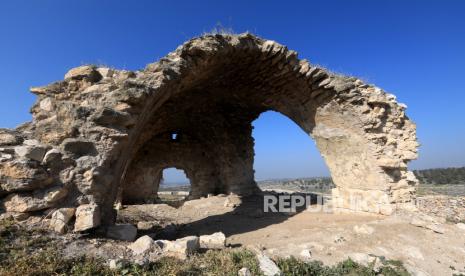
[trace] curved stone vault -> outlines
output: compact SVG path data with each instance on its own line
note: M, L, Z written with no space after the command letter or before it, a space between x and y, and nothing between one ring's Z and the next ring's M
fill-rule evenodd
M333 191L333 207L342 210L391 214L398 208L413 205L417 180L407 168L407 162L417 157L417 146L414 123L405 116L405 105L397 103L395 96L355 78L338 75L299 59L296 53L273 41L262 39L250 34L235 35L207 35L188 41L157 62L135 72L92 66L82 66L70 70L62 81L30 90L39 97L32 108L33 120L14 129L0 129L0 195L3 209L8 212L51 212L59 208L75 211L75 230L80 231L113 223L115 218L113 206L116 201L141 202L156 194L162 170L168 166L184 169L192 183L191 199L209 194L230 193L248 195L259 191L254 180L252 122L263 112L270 110L280 112L292 120L314 139L330 171L336 187Z

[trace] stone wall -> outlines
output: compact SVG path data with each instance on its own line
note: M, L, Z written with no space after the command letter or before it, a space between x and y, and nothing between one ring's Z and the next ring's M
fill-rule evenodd
M33 120L13 130L0 129L0 192L2 208L8 212L49 212L66 207L77 207L75 217L76 229L80 231L114 222L115 214L113 205L119 196L138 197L136 190L142 188L156 193L160 169L169 166L184 168L192 181L194 197L211 193L230 192L246 195L257 191L253 176L253 144L251 123L264 111L273 110L286 115L314 139L331 172L336 187L333 191L334 203L337 210L358 211L391 214L398 208L411 206L415 198L416 178L407 169L407 162L416 158L418 145L416 141L415 126L405 114L406 105L397 103L394 96L356 78L337 75L297 58L297 53L273 41L261 39L250 34L235 35L208 35L190 40L163 58L140 71L134 72L91 66L82 66L70 70L62 81L30 90L39 97L32 108ZM170 133L179 133L181 140L174 144L169 138Z

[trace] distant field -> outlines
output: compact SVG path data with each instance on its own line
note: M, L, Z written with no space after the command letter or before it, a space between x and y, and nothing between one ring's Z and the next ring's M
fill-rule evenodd
M465 167L461 167L457 168L443 168L420 170L413 171L420 183L417 190L418 196L430 195L465 196ZM331 189L335 187L330 177L312 177L310 178L282 179L276 179L257 181L258 186L263 190L268 189L284 190L291 191L309 193L318 193L329 194ZM161 185L160 191L190 191L190 185L178 184L176 185Z
M417 194L420 196L427 195L438 195L459 196L465 196L465 184L440 184L442 185L434 184L420 184L417 190Z

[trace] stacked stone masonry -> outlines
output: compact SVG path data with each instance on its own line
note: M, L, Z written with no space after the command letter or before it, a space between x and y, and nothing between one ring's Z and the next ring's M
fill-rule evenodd
M190 40L157 62L135 72L92 66L80 66L69 71L63 80L43 87L30 88L38 100L31 109L33 120L14 129L0 129L0 188L1 208L7 212L48 214L60 209L76 210L70 224L77 223L76 230L83 231L101 225L111 225L115 218L114 203L118 200L125 202L142 202L157 192L162 170L168 166L184 169L192 184L191 199L209 194L230 193L246 195L258 192L254 177L253 165L254 155L251 123L263 112L274 109L292 120L314 139L330 171L336 187L333 191L333 205L337 210L360 211L390 215L398 208L413 206L417 181L407 167L407 162L418 157L415 125L405 114L406 106L396 102L396 97L353 77L340 76L298 58L296 53L273 41L262 39L250 34L236 35L207 35Z

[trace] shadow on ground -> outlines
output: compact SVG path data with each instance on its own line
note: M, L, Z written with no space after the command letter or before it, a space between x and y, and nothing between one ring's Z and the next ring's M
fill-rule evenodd
M242 203L232 211L219 215L214 215L182 225L179 230L178 235L179 237L183 236L194 235L198 236L211 234L217 232L223 232L227 237L230 236L249 232L264 228L271 225L278 224L307 209L305 206L296 209L295 212L264 212L264 195L272 195L276 196L285 194L280 194L272 192L263 192L263 194L246 197L242 199ZM317 204L317 195L313 194L294 193L290 196L306 196L310 198L310 204Z

